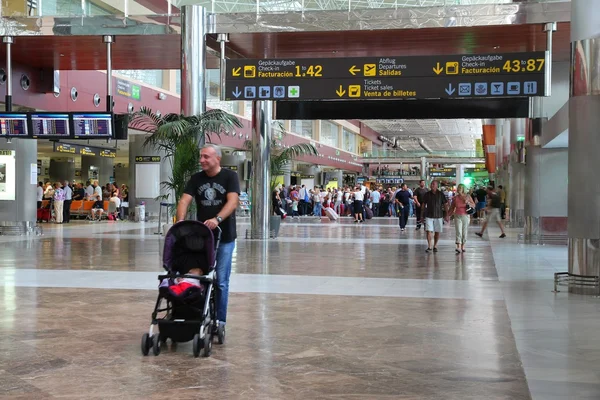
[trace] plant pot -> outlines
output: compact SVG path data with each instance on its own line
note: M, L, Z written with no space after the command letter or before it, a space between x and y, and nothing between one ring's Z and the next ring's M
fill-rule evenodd
M269 232L273 232L273 236L274 238L278 237L281 223L281 217L277 215L273 216L270 216L269 223Z

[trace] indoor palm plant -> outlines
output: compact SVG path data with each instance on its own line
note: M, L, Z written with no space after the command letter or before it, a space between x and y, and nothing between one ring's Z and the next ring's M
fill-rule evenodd
M210 110L198 115L190 116L175 114L168 114L164 116L153 112L148 108L142 107L140 111L133 114L129 127L151 134L144 141L145 146L164 152L164 157L171 167L171 174L168 180L161 182L161 186L166 190L167 194L161 196L156 200L169 200L172 194L173 203L177 204L184 193L185 187L191 176L200 170L199 159L199 148L203 142L209 142L212 135L219 136L224 133L228 133L243 126L237 117L222 110Z

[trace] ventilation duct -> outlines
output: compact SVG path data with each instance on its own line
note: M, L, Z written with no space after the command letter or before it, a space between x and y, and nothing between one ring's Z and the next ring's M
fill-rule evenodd
M396 137L392 139L383 136L379 136L378 139L382 141L391 145L393 149L398 149L403 151L407 151L406 149L399 145L400 138ZM424 141L424 139L415 137L407 137L402 140L413 140L417 142L423 150L430 154L434 152Z

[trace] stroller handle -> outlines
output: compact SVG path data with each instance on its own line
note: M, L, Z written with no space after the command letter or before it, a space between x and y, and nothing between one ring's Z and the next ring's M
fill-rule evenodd
M214 231L216 231L215 239L215 251L219 249L222 233L222 229L218 226L217 226Z

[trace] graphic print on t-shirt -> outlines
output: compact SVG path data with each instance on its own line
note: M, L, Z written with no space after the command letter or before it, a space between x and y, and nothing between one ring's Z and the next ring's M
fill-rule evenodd
M202 200L200 201L201 205L206 207L219 206L223 204L223 199L217 199L217 191L222 195L226 193L226 189L218 183L212 182L200 186L197 191L198 195Z

